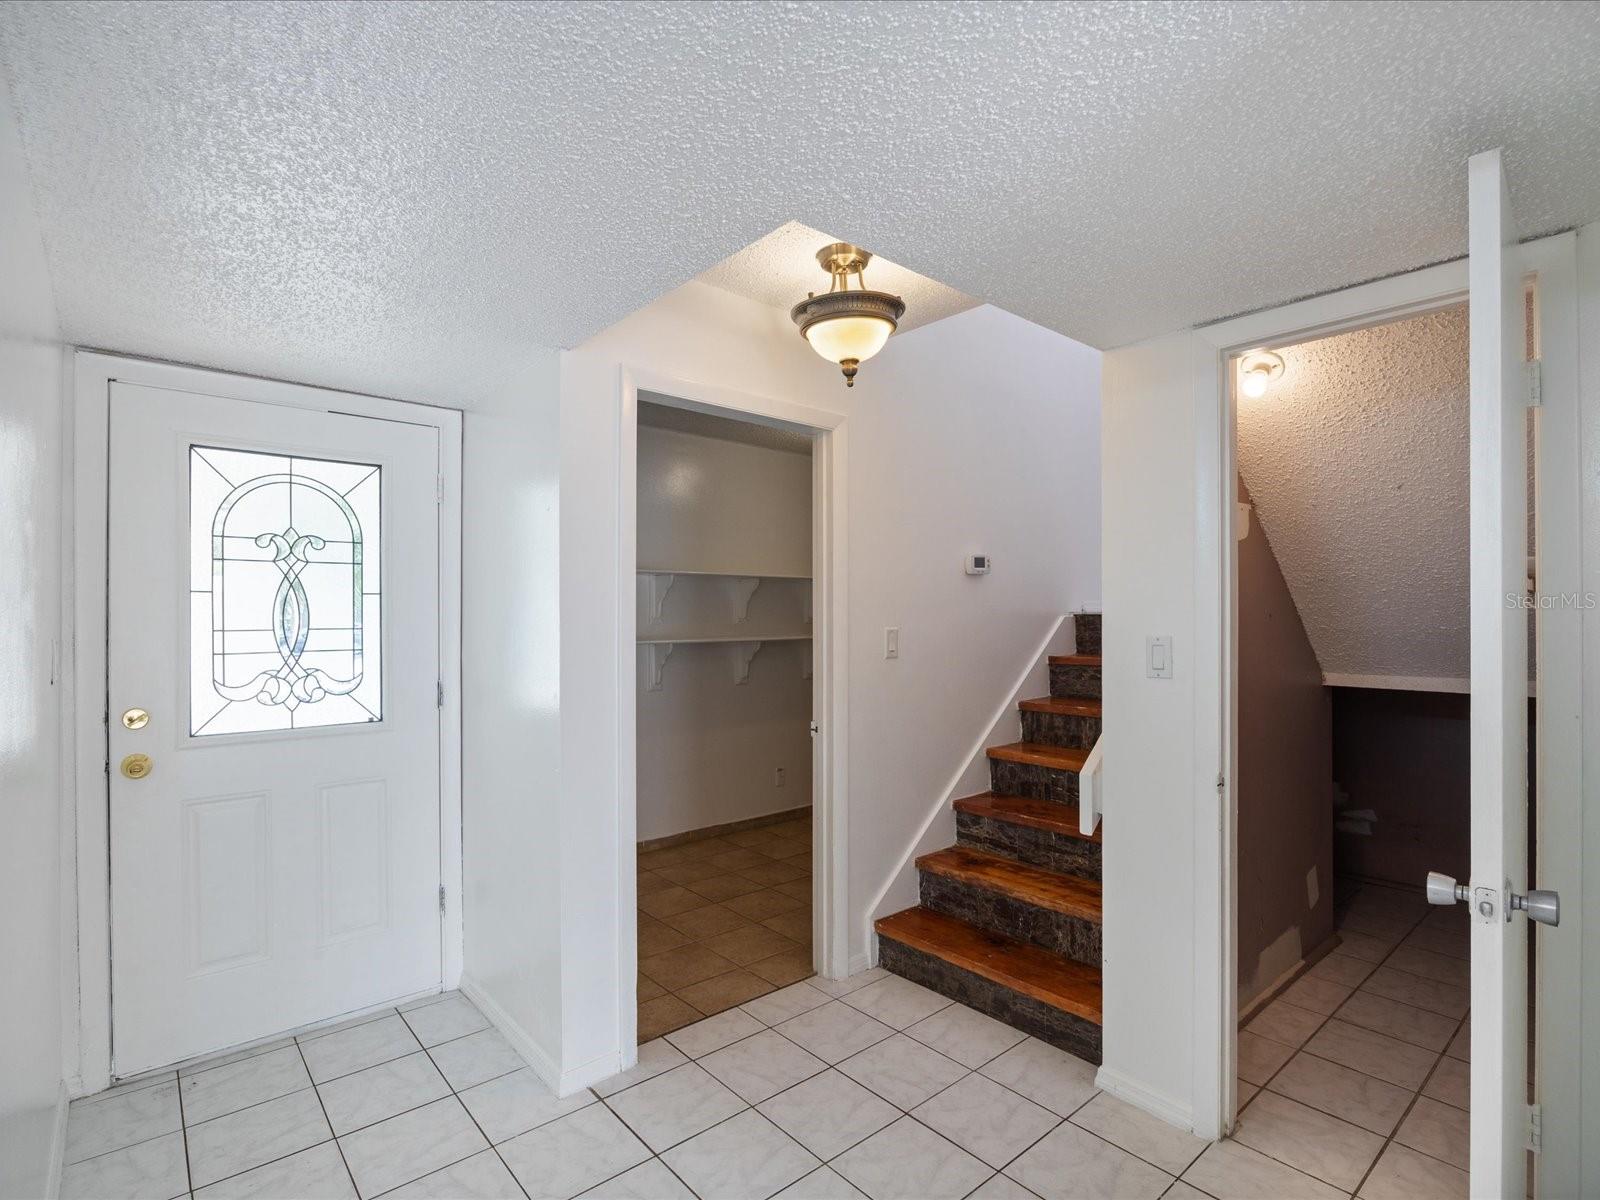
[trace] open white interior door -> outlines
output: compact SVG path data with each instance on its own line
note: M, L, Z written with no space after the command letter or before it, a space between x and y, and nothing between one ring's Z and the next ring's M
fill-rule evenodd
M1513 897L1526 894L1528 613L1521 603L1526 583L1527 476L1526 407L1523 384L1524 296L1514 241L1514 224L1500 150L1476 155L1469 160L1471 675L1471 884L1467 902L1471 909L1471 1044L1470 1193L1475 1197L1521 1198L1526 1194L1525 1135L1528 1094L1528 924L1513 908Z

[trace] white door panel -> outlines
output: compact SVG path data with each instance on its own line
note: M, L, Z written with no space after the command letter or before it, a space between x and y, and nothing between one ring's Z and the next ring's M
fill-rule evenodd
M129 1075L440 985L439 633L437 433L432 428L114 383L110 403L108 669L114 1074ZM120 768L126 755L149 756L149 773L130 779ZM130 708L148 712L147 724L123 723Z
M1469 162L1471 670L1471 1003L1472 1007L1470 1191L1474 1197L1523 1197L1526 1189L1523 1135L1527 1098L1528 938L1526 918L1508 911L1510 893L1526 893L1528 650L1526 609L1522 606L1527 570L1527 449L1523 367L1525 303L1508 191L1499 150L1474 156Z

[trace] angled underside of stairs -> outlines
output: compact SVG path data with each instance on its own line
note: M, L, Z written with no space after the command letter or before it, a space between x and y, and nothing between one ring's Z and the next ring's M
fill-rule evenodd
M991 791L955 800L957 845L919 858L920 905L877 920L880 965L1093 1062L1101 1058L1101 834L1081 834L1077 806L1079 773L1101 730L1100 615L1076 614L1074 620L1075 654L1050 657L1050 696L1021 703L1022 741L988 749Z

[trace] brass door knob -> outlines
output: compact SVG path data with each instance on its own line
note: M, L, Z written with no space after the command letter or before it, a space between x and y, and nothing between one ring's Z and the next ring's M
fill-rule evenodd
M153 769L153 761L148 755L140 753L126 755L122 760L120 766L121 773L127 778L135 780L147 777Z
M145 709L133 707L124 711L121 718L123 725L130 730L138 730L144 728L149 723L149 714Z

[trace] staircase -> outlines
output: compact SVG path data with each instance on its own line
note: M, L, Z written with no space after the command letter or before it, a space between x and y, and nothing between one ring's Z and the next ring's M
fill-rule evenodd
M1101 1059L1101 837L1079 832L1078 775L1101 730L1100 614L1076 614L1074 618L1075 654L1049 658L1051 696L1020 703L1022 742L988 748L991 791L954 801L958 844L918 858L920 905L877 920L880 965L1096 1064Z

